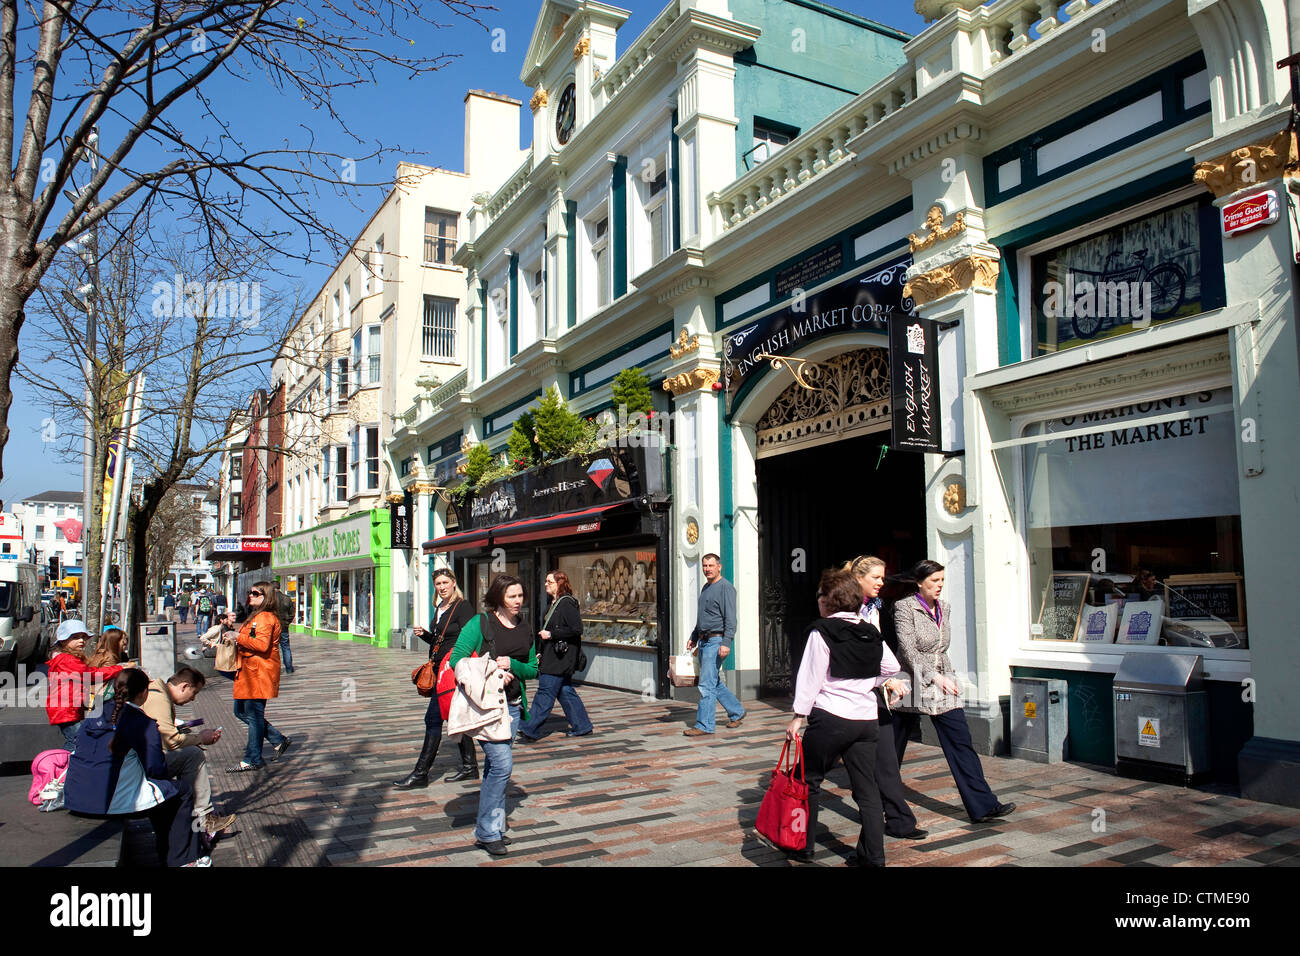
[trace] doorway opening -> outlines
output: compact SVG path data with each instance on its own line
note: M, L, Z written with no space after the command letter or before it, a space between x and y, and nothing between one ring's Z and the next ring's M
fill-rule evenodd
M761 655L760 694L767 697L792 695L804 633L817 615L816 590L822 570L870 553L886 561L888 574L895 574L927 556L923 455L884 449L889 439L888 428L865 435L760 459L757 463Z

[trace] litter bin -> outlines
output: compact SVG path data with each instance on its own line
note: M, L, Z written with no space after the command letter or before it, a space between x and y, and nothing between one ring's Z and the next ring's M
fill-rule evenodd
M1130 653L1125 655L1113 682L1116 767L1120 774L1141 777L1179 776L1184 784L1210 770L1208 727L1208 696L1203 689L1203 661L1201 656L1163 653Z
M1064 762L1068 735L1068 684L1064 679L1018 678L1012 679L1011 752L1013 757L1044 763Z
M172 622L149 622L139 625L138 636L140 655L140 667L152 678L170 678L175 671L176 657L176 624Z

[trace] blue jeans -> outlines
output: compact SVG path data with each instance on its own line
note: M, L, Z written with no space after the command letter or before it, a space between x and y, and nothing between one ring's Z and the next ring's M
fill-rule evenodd
M568 676L542 674L537 679L537 690L530 709L530 719L519 726L519 733L530 738L537 738L539 730L549 717L558 699L570 727L569 734L574 735L583 735L592 731L593 727L583 704Z
M280 639L280 648L284 670L291 673L294 669L288 631L282 631Z
M206 613L200 612L196 612L196 634L201 635L211 627L211 612Z
M518 730L521 712L519 706L510 703L509 710L512 720L512 740L505 742L480 741L484 756L483 778L475 829L475 840L488 843L501 839L506 828L506 794L513 767L512 752L513 734Z
M714 733L716 706L721 702L730 720L740 720L746 712L736 697L720 678L718 652L723 643L723 638L716 636L699 643L699 673L698 687L701 697L698 708L696 728L707 733Z
M64 749L72 753L75 749L76 738L83 723L82 719L72 722L57 724L64 737L65 744Z
M235 699L234 704L234 715L248 726L248 737L243 759L247 763L257 766L263 765L262 746L264 740L269 741L273 746L277 746L285 740L284 735L275 728L266 720L265 713L266 699Z

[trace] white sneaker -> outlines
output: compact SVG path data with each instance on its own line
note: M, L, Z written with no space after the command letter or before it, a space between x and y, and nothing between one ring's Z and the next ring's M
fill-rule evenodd
M212 861L210 856L202 856L190 863L184 864L183 868L197 867L198 868L210 868L212 865Z

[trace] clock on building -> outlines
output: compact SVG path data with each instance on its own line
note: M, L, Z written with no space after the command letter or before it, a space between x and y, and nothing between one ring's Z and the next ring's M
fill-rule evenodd
M576 88L574 83L569 83L561 95L556 108L556 133L558 141L561 146L566 145L572 134L576 119Z

